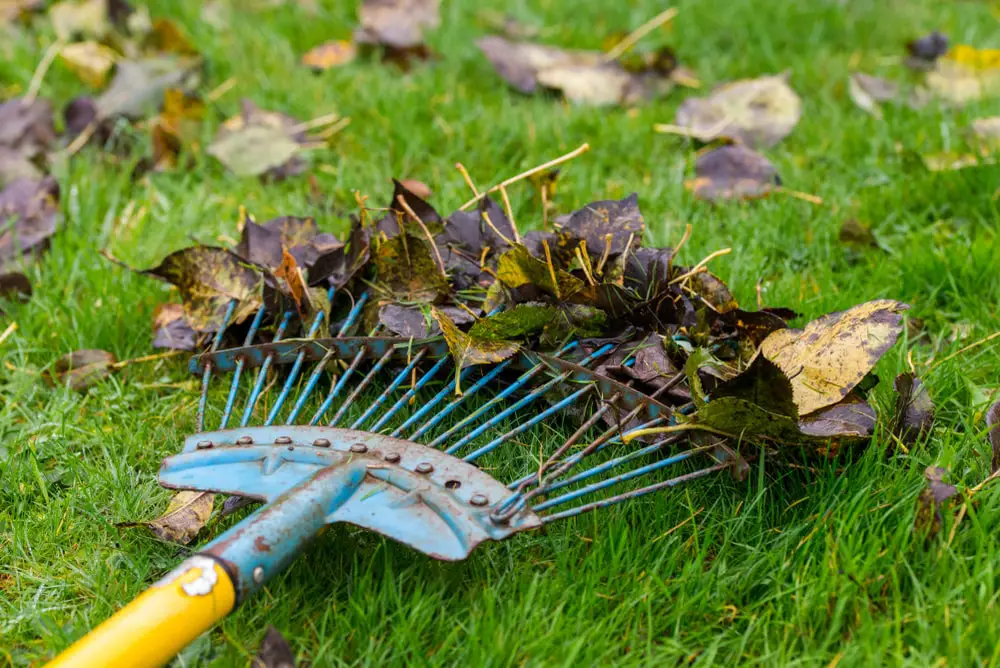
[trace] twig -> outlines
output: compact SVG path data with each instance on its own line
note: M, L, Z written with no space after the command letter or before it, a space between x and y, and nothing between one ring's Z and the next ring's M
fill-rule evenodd
M665 433L673 433L685 431L696 430L704 431L729 438L736 438L735 436L726 432L710 427L706 425L692 422L689 422L670 426L632 430L622 435L622 441L626 444L635 439L644 436Z
M500 186L500 191L504 205L506 214L510 222L515 237L515 241L519 244L521 243L521 238L519 234L509 198L505 187Z
M11 322L6 328L0 336L0 344L3 344L9 336L15 332L18 328L18 324L15 322Z
M459 162L455 164L456 169L458 169L464 180L472 192L474 196L479 197L480 194L473 181L469 173L463 164Z
M428 240L432 248L442 276L447 280L447 275L445 265L435 242L427 227L408 204L405 200L404 196L401 194L397 197L397 201L406 212L421 228ZM406 232L401 231L404 237Z
M691 235L692 230L692 226L689 222L686 226L685 231L681 239L674 248L668 262L667 272L668 278L671 273L674 259L679 255L680 250L687 242Z
M695 133L692 129L682 126L671 124L654 124L653 127L654 131L658 133L671 134L683 136L694 139L698 139L705 133Z
M235 77L231 77L225 81L208 93L205 97L207 102L212 103L219 99L233 88L235 87L237 80Z
M973 496L989 483L996 479L1000 478L1000 469L998 469L976 486L967 490L963 504L958 513L949 533L947 542L947 546L951 545L956 534L959 525L966 515L968 506Z
M476 196L462 205L459 209L463 211L471 207L488 194L517 182L570 160L590 150L590 143L584 143L576 149L566 154L507 179L499 184L492 187Z
M180 350L173 350L168 352L143 356L127 360L120 361L110 365L110 368L116 369L120 369L130 365L149 362L168 358L178 356L183 354L187 354L186 351Z
M514 242L501 232L494 224L490 218L488 212L484 211L481 211L481 216L487 224L503 241L509 245L513 245Z
M678 10L672 7L662 12L645 23L628 35L603 56L603 63L612 62L623 54L645 36L657 28L674 18L677 14Z
M781 186L777 186L772 189L772 192L783 194L817 205L824 205L824 200L816 195L788 189Z
M37 97L44 77L54 60L58 55L65 44L63 40L59 39L48 48L39 64L34 72L27 91L22 100L23 104L28 105L32 104Z
M553 283L553 288L557 299L561 299L559 285L556 272L552 260L550 251L547 240L542 239L542 244L546 259L546 263L549 270L551 279Z
M702 260L690 270L684 274L673 279L667 284L670 285L680 282L702 271L708 262L720 256L728 254L732 252L732 248L725 248L712 253Z
M316 128L326 126L338 121L342 118L338 112L333 112L298 124L288 129L288 134L295 134Z
M316 139L325 140L334 135L340 132L351 123L351 117L344 117L339 120L322 131L314 135L310 135L310 139Z
M68 145L64 151L66 157L72 156L84 146L88 142L95 132L99 124L97 121L91 121L72 142Z
M992 334L969 345L961 349L934 363L928 368L926 373L929 373L942 364L970 350L986 343L996 338L1000 337L1000 330Z

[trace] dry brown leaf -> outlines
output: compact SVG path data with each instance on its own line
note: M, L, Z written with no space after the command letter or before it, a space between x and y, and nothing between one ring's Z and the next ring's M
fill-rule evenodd
M792 132L801 117L801 99L787 84L787 75L777 75L727 83L716 89L707 97L687 99L676 112L676 125L687 129L698 140L706 142L725 137L738 141L752 148L773 146Z
M354 60L357 54L357 49L354 43L346 40L337 40L324 43L310 50L303 55L301 60L302 64L317 70L325 70L345 64Z
M154 534L163 540L177 543L186 544L194 539L207 522L212 512L214 503L214 493L199 491L180 491L173 496L164 514L160 517L149 522L137 523L122 523L116 526L125 527L144 525L148 527Z
M68 385L71 390L85 390L108 376L117 360L112 353L95 349L85 349L73 352L57 360L47 375L48 379L55 384Z
M378 44L401 50L415 49L424 46L424 31L440 26L440 0L365 0L359 10L360 27L356 34L357 42L365 44Z
M745 147L732 145L720 147L698 157L695 164L695 178L685 182L685 187L693 192L697 198L710 201L755 199L766 196L781 182L774 165L761 155Z
M849 79L849 95L858 107L877 118L882 119L882 111L880 105L887 102L906 103L911 109L918 109L926 105L929 100L929 95L925 88L917 88L912 90L908 96L904 95L901 86L895 82L861 73L853 73Z
M893 300L876 300L862 304L845 311L828 314L810 322L801 330L786 329L773 332L762 342L759 352L778 366L791 380L795 402L802 416L842 401L867 375L883 355L896 341L902 329L902 314L909 306Z

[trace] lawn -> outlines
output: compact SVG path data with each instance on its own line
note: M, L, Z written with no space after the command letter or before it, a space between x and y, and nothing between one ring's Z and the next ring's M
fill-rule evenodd
M952 536L950 523L929 542L911 529L925 466L947 466L956 482L971 488L990 473L983 412L996 395L1000 345L986 344L934 364L1000 328L1000 246L996 246L998 167L929 173L918 155L963 148L970 120L1000 113L1000 101L975 103L962 110L888 108L880 121L855 108L846 91L849 72L900 73L904 42L938 28L957 43L1000 48L1000 24L989 3L928 0L680 1L670 34L648 38L670 44L706 85L785 70L804 103L803 120L786 140L766 152L788 188L820 197L822 205L781 193L757 202L713 205L695 200L683 187L696 147L684 138L653 133L693 91L683 89L632 110L592 109L511 92L475 47L483 2L444 2L441 27L429 39L440 57L405 74L370 57L317 75L297 64L303 51L328 39L348 37L357 17L355 3L323 2L314 15L290 3L234 11L225 30L202 21L199 1L149 2L152 13L182 24L207 61L207 91L233 77L236 87L210 106L205 138L247 98L306 120L336 111L353 119L330 149L310 153L310 172L329 206L317 210L305 175L274 184L233 176L202 152L194 168L130 179L133 158L109 158L88 146L56 173L62 190L62 228L30 276L36 290L29 303L5 304L0 329L15 321L18 330L2 344L0 415L0 664L39 666L160 577L188 551L116 522L155 517L170 497L155 481L159 462L194 431L197 384L180 357L131 367L84 393L44 384L39 374L59 356L80 348L102 348L124 359L150 354L152 310L170 297L167 286L113 265L97 253L103 247L134 266L147 267L191 240L230 242L242 204L262 221L283 214L316 215L324 229L341 232L356 189L384 202L394 176L427 182L440 211L451 211L470 196L453 163L461 160L479 184L493 183L588 143L593 149L564 168L555 200L561 212L637 190L652 244L675 244L689 222L694 230L681 255L691 265L720 247L734 250L711 265L745 304L785 305L810 318L879 297L911 304L909 333L880 364L876 408L890 409L890 381L912 358L939 410L934 434L909 453L888 457L882 433L865 453L819 464L815 471L757 467L743 484L721 476L480 548L465 563L441 564L373 535L339 525L313 543L290 569L182 654L175 665L247 665L270 623L313 665L542 665L639 664L972 665L999 660L1000 488L986 487ZM543 27L542 39L565 46L600 48L606 35L630 30L665 7L649 1L593 3L541 0L509 4L513 15ZM0 95L22 95L53 36L43 18L31 29L0 38ZM60 107L84 88L75 76L56 63L45 77L40 93ZM850 250L837 237L847 217L870 223L883 249ZM541 225L541 203L524 183L510 192L521 228Z

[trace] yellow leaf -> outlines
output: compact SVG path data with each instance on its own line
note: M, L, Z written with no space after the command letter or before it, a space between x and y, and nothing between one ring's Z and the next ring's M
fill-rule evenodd
M761 344L759 352L779 367L791 381L794 399L801 417L839 402L868 374L882 356L895 342L901 332L901 315L909 306L893 300L874 300L844 311L828 314L808 323L803 330L784 329L773 332Z
M965 45L957 45L946 55L938 60L934 69L927 74L926 84L937 96L952 104L961 106L980 99L994 97L1000 94L1000 49L978 49Z
M345 64L353 60L356 56L357 51L356 47L352 42L344 40L338 40L322 44L310 50L303 55L301 60L302 64L318 70L324 70Z
M90 41L68 44L60 52L60 57L69 69L77 75L83 83L95 88L101 87L106 83L108 74L119 57L112 49L96 42Z
M445 313L432 306L431 311L432 315L437 321L454 359L456 368L456 394L461 392L458 382L459 378L459 370L467 366L497 363L509 358L519 350L516 343L499 340L490 340L474 337L460 330L454 322Z
M534 257L523 245L515 245L498 259L497 276L504 285L510 288L516 288L525 285L533 285L564 301L586 289L586 285L582 280L563 270L557 270L552 265Z

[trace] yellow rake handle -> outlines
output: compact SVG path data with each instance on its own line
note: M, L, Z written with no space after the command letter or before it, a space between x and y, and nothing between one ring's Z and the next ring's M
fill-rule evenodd
M233 609L235 602L235 590L229 575L217 562L205 556L193 556L51 662L49 668L87 668L108 666L140 668L165 665L178 652Z

